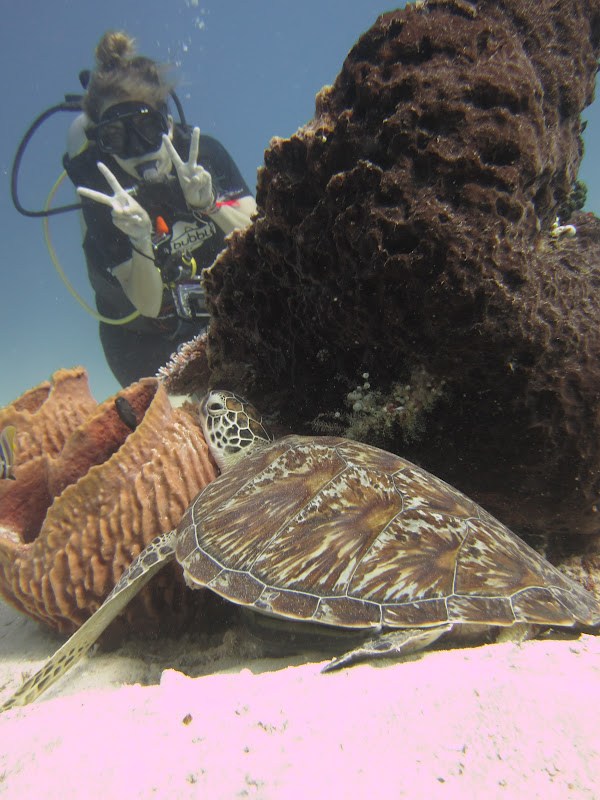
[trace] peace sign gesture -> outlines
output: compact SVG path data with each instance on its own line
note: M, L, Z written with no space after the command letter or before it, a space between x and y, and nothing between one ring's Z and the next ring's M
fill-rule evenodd
M195 127L192 133L188 161L184 162L177 152L168 135L163 134L163 141L178 175L179 182L187 204L193 209L202 210L209 208L213 205L214 199L211 175L197 162L199 150L200 129Z
M97 162L98 168L115 194L111 196L85 187L77 187L78 195L111 207L112 211L112 220L116 227L128 236L135 243L151 237L152 231L151 221L146 211L120 184L117 179L105 164Z

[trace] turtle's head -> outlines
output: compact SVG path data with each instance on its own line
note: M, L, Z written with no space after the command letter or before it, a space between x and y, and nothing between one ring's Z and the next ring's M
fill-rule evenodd
M226 390L210 390L203 400L200 407L200 420L207 443L215 460L222 471L232 466L254 448L271 442L273 438L262 425L261 415L246 401L234 393Z

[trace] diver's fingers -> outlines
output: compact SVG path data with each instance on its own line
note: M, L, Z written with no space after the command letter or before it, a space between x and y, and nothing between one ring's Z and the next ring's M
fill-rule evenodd
M81 196L100 203L108 206L113 207L114 203L113 197L85 187L77 187L77 193Z
M194 127L192 134L190 145L189 155L188 162L191 166L195 166L197 162L199 150L200 127Z
M165 134L163 134L163 142L175 167L177 172L182 167L184 163L177 152L170 138Z
M101 162L97 162L97 166L100 171L107 181L110 186L113 190L116 196L121 196L127 194L116 178L110 170L105 164Z

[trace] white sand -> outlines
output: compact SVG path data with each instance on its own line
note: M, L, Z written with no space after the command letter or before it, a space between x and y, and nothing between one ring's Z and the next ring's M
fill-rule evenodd
M287 667L284 662L242 661L239 672L231 672L235 636L209 654L198 654L188 639L176 646L169 642L150 644L150 658L142 658L144 642L133 642L112 653L91 655L34 705L0 715L0 796L15 799L178 798L336 798L456 798L574 800L600 797L600 638L585 636L578 640L550 640L429 653L404 663L375 667L367 665L323 676L316 662ZM0 606L0 698L8 696L24 671L33 669L63 641L5 606ZM192 664L194 673L225 667L230 672L191 678L166 668L174 661ZM156 686L122 685L157 680Z

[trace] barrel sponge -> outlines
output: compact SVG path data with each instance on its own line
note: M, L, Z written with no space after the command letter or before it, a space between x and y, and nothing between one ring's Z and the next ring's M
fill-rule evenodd
M59 372L0 411L0 422L17 428L15 481L0 481L0 596L19 610L61 632L71 632L97 609L133 559L157 535L176 527L190 502L216 474L198 419L186 410L172 408L163 385L155 378L145 378L98 405L90 394L86 374L81 368ZM181 570L175 570L145 589L127 611L126 621L138 630L155 630L161 621L172 631L198 612L204 592L197 601L185 587ZM134 429L120 417L117 400L127 402Z

